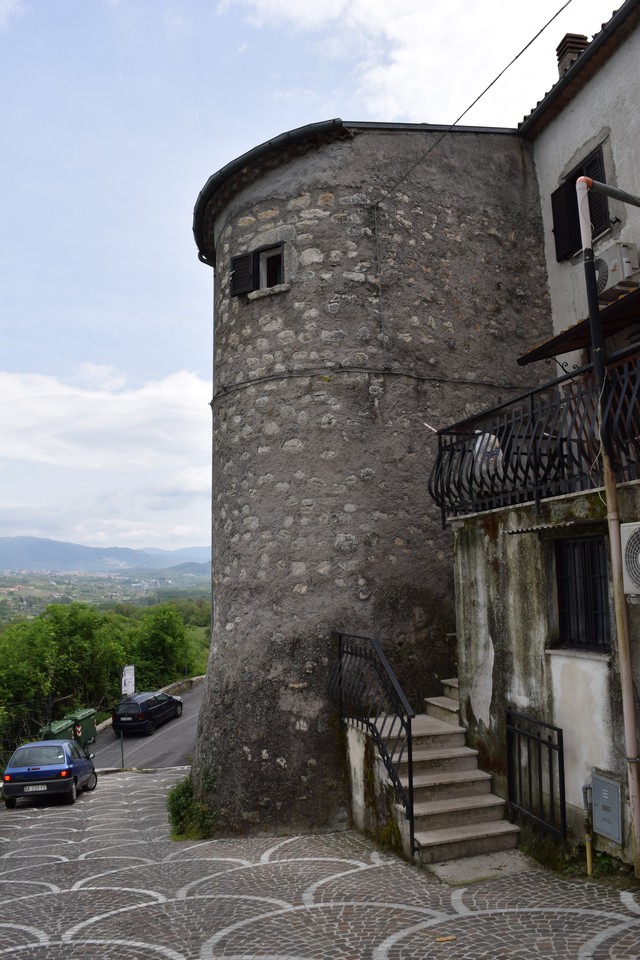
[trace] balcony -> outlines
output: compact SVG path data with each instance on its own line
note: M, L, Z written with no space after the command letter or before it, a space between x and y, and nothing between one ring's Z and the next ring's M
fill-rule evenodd
M591 364L517 398L438 432L438 456L429 480L429 493L441 509L443 525L451 518L601 487L602 477L595 383ZM607 363L604 404L604 428L609 439L612 463L618 482L640 479L640 354L636 344L633 349L616 354Z

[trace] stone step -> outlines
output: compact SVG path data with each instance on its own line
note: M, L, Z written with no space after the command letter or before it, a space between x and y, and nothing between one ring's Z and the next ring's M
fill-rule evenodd
M441 681L443 691L443 695L452 699L459 703L459 682L457 678L450 678Z
M465 769L477 769L477 761L478 751L464 746L448 746L436 748L426 748L422 747L413 749L413 774L434 772L442 770ZM401 775L406 768L408 760L404 756L400 766Z
M419 714L412 720L412 732L413 752L432 749L439 749L456 748L465 746L465 732L464 728L425 714ZM393 744L393 737L385 738L389 749Z
M431 697L425 699L427 714L437 718L451 723L457 725L459 724L459 704L457 700L447 696L440 696L438 697Z
M465 746L466 730L457 723L450 722L424 713L415 716L412 722L413 750Z
M491 775L477 769L478 752L466 746L466 730L460 725L458 680L454 677L442 681L443 696L426 698L426 713L416 716L412 722L414 798L414 827L418 850L416 860L425 864L481 854L487 854L513 848L517 845L519 829L504 819L506 804L503 799L491 793ZM402 779L406 784L407 759L404 755L399 769ZM396 816L404 820L404 809L398 806Z
M506 821L492 821L478 824L459 825L452 829L446 828L416 833L415 838L419 846L416 856L419 861L426 864L446 860L472 856L512 849L517 845L519 828Z
M414 775L413 781L414 795L414 803L423 801L436 800L487 793L491 792L491 775L482 771L474 770L453 770Z
M504 818L506 802L492 793L486 793L470 796L414 803L414 827L416 832L424 832L436 829L447 828L452 828L460 824L466 824L500 820Z

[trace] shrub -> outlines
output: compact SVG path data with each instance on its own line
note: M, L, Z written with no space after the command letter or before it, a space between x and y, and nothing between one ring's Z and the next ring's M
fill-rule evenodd
M171 827L172 839L179 840L209 839L213 834L215 823L215 813L195 798L191 774L172 786L168 794L167 807Z

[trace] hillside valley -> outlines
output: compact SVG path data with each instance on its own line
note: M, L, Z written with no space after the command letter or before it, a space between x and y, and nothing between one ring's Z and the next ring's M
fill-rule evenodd
M149 549L136 549L116 547L95 547L37 537L0 537L0 572L15 571L42 571L53 572L70 571L86 573L115 573L129 571L166 569L184 563L209 564L211 553L209 546L198 546L173 550Z
M98 548L32 537L0 537L0 623L8 623L15 619L37 616L48 604L79 602L107 606L126 603L149 604L186 596L210 596L210 549L206 547L187 548L174 551L136 550L125 548Z

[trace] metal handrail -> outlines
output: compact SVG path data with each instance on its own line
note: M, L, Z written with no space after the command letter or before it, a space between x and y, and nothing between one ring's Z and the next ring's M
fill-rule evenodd
M343 722L350 721L370 734L384 763L397 797L403 805L409 826L411 852L415 852L412 739L412 719L416 716L378 641L369 637L335 632L338 643L338 656L329 679L329 695L338 706ZM406 757L407 768L406 784L400 774L400 768Z
M438 432L438 456L429 480L429 493L441 509L443 525L448 518L595 488L603 484L597 416L598 401L592 365L588 365L521 396ZM604 425L612 463L618 482L640 479L640 357L637 345L630 351L620 352L607 364L605 388Z

